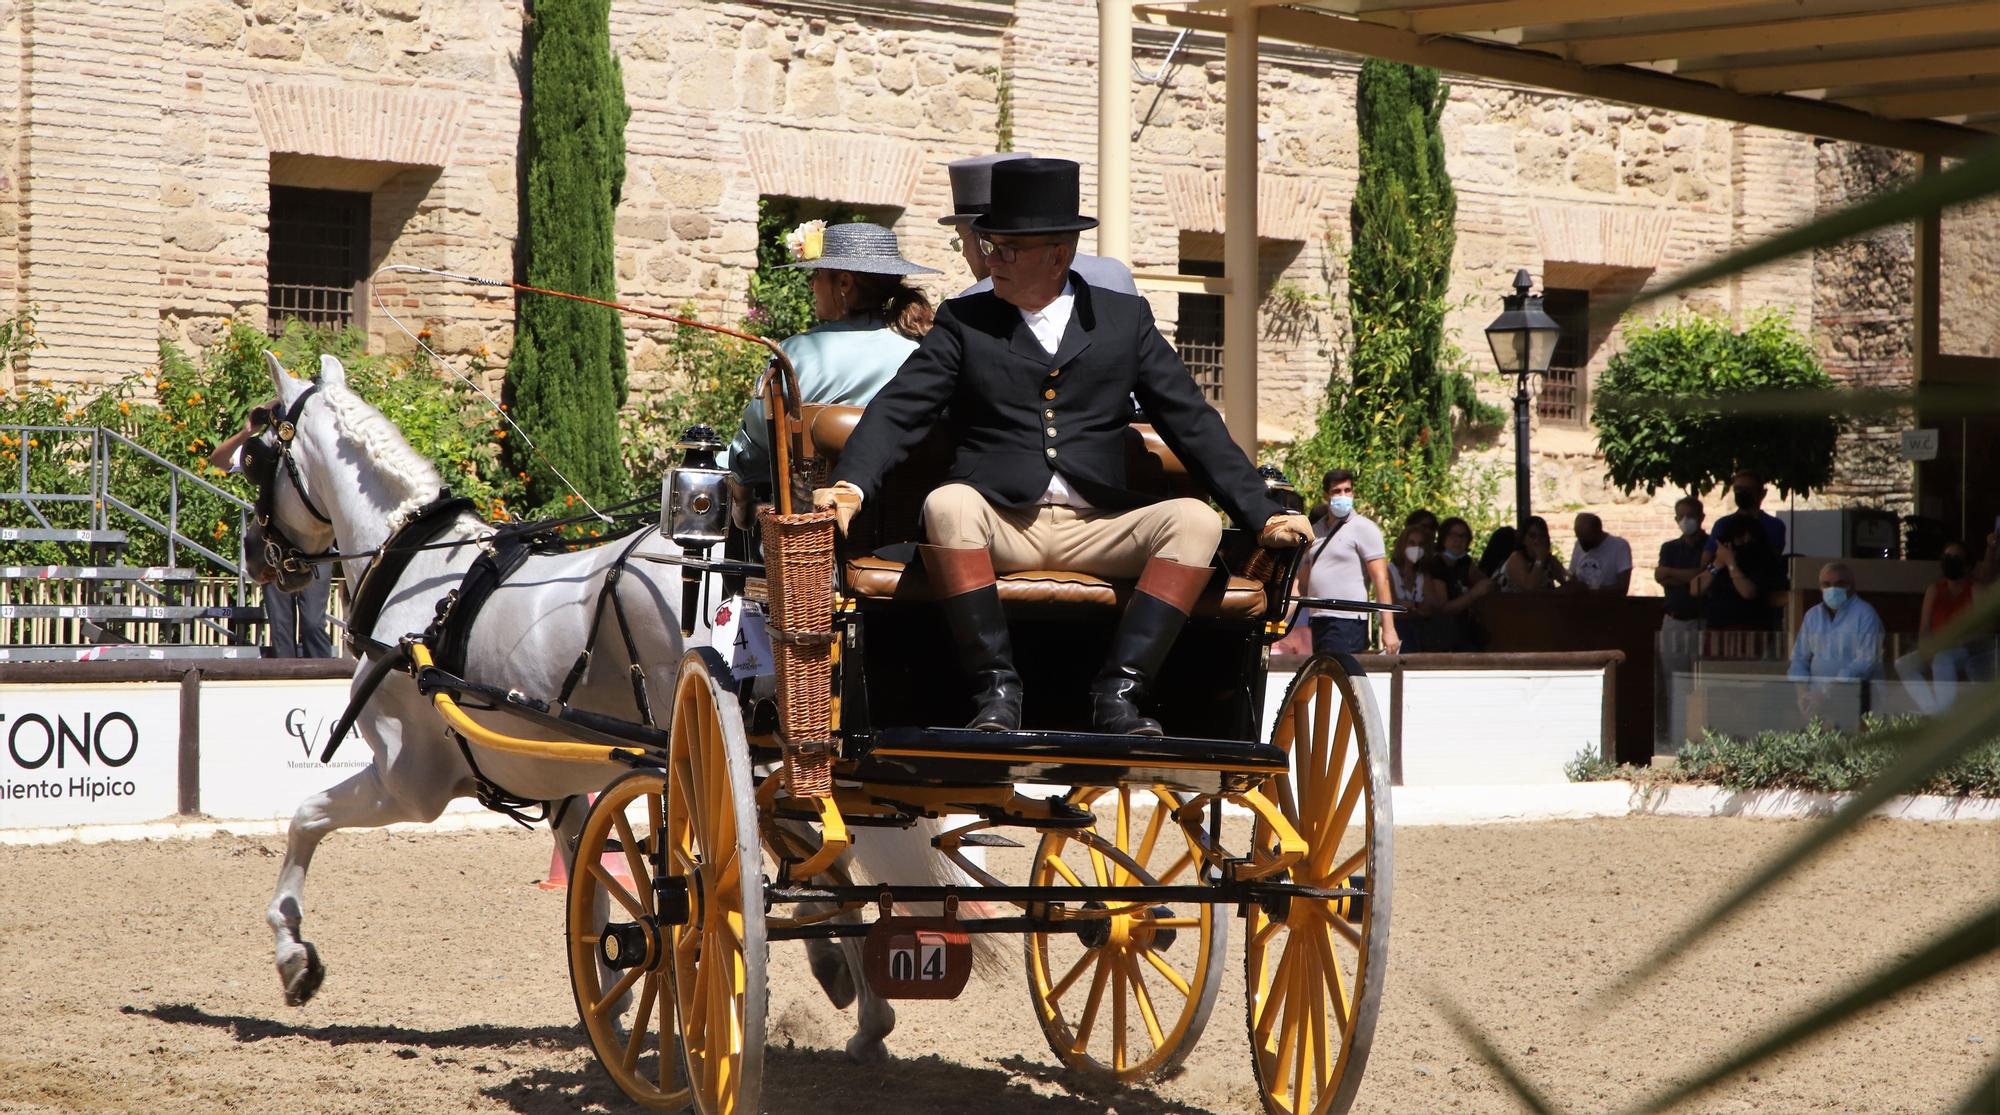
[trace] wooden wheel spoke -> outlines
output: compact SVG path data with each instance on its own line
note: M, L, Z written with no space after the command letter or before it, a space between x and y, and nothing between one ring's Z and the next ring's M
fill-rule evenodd
M1080 887L1084 885L1081 880L1061 857L1059 853L1049 852L1043 859L1044 864L1061 876L1071 885Z
M1198 928L1202 920L1197 916L1190 915L1188 916L1174 916L1151 919L1150 924L1156 927L1167 928Z
M1117 789L1117 796L1115 818L1115 847L1129 854L1131 848L1130 803L1130 788L1121 785ZM1130 872L1120 865L1114 868L1113 873L1114 885L1125 885L1129 880Z
M1163 873L1159 877L1157 882L1161 885L1169 884L1184 871L1191 867L1194 862L1193 852L1185 852Z
M1094 1027L1101 1003L1110 965L1102 963L1095 966L1091 984L1084 1009L1079 1019L1071 1052L1084 1053L1088 1047L1090 1034Z
M1093 965L1102 955L1101 950L1087 950L1061 979L1053 985L1045 999L1046 1003L1052 1005L1062 997L1074 984L1084 971Z
M1345 886L1345 880L1365 863L1368 853L1368 848L1365 844L1325 874L1323 878L1331 881L1324 884L1330 886Z
M590 1008L592 1014L602 1018L616 1002L621 997L644 975L643 967L635 966L626 970L625 974Z
M1158 1050L1166 1045L1166 1036L1160 1024L1143 976L1143 971L1135 958L1129 956L1124 959L1127 969L1126 981L1131 988L1154 1050Z
M641 905L638 899L629 892L616 877L603 867L601 860L593 859L584 870L636 920L644 920L647 912Z
M1110 966L1111 970L1113 1018L1112 1025L1113 1067L1115 1072L1125 1070L1127 1057L1127 970L1123 956L1113 958Z
M1145 950L1141 954L1183 997L1192 997L1194 991L1187 979L1181 975L1156 952L1152 950Z
M1312 1052L1314 1037L1312 1030L1308 988L1314 977L1308 970L1313 964L1303 955L1292 972L1293 988L1286 1020L1287 1028L1294 1038L1292 1071L1294 1110L1302 1113L1310 1111L1309 1083L1311 1079Z
M1254 1031L1260 1045L1267 1043L1274 1025L1279 1021L1291 989L1291 975L1294 964L1294 956L1289 948L1282 953L1265 994L1262 1010L1258 1012ZM1253 993L1260 989L1252 988Z
M1331 944L1324 935L1315 933L1314 946L1318 954L1318 962L1324 972L1324 982L1334 1004L1336 1021L1340 1028L1340 1032L1345 1036L1351 1025L1351 1011L1343 973Z
M640 841L636 838L622 808L612 814L612 820L619 837L623 854L631 876L645 898L649 908L653 891L650 874L640 849Z
M1134 860L1143 867L1150 868L1151 857L1156 848L1158 838L1164 827L1166 819L1172 808L1171 799L1156 789L1151 812L1139 846L1133 856Z
M648 1031L648 1024L658 990L658 979L655 973L647 972L641 987L639 1006L634 1015L621 1060L622 1067L629 1073L635 1069L643 1044L643 1040ZM662 1034L662 1044L664 1047L664 1034Z
M658 1075L659 1086L663 1092L671 1087L669 1075L679 1058L671 1040L673 1033L671 1018L675 996L667 993L663 989L657 997L658 1021L657 1025Z
M1313 852L1307 861L1310 877L1322 880L1356 807L1362 799L1367 789L1368 771L1366 764L1357 763L1353 773L1323 831L1323 837L1313 841Z

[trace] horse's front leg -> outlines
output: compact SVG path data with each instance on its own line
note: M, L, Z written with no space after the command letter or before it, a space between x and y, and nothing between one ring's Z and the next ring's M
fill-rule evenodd
M424 811L385 792L379 767L374 764L334 786L307 797L296 811L288 829L286 854L266 917L276 940L275 961L288 1005L301 1006L314 996L324 977L324 968L313 945L300 936L302 888L318 844L335 829L379 827L399 821L434 819L439 810Z

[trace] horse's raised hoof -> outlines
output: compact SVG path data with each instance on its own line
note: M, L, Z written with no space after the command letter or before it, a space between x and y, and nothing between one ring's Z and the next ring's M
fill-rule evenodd
M843 1010L852 1004L857 993L853 975L843 948L834 942L809 939L807 943L811 971L835 1008Z
M317 955L316 949L311 943L302 943L302 952L289 957L279 965L285 1000L288 1006L303 1006L315 996L325 978L325 969Z

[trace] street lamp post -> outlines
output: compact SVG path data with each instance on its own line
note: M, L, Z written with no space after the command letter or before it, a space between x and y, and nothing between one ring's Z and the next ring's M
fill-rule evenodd
M1530 514L1529 434L1529 375L1547 373L1560 332L1558 324L1543 311L1543 296L1529 293L1532 285L1528 271L1520 269L1514 279L1514 294L1503 297L1503 311L1485 330L1499 372L1516 377L1517 390L1513 400L1515 422L1517 530L1524 530Z

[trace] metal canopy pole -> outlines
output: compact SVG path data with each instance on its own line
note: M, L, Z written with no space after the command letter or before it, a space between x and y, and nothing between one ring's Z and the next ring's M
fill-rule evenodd
M1133 0L1099 0L1099 86L1098 185L1096 254L1130 263L1131 190L1130 171Z
M1258 59L1260 10L1251 0L1235 0L1230 9L1226 56L1224 271L1230 286L1224 297L1223 409L1230 435L1254 460L1258 443L1257 347L1259 335L1258 209L1259 105Z

